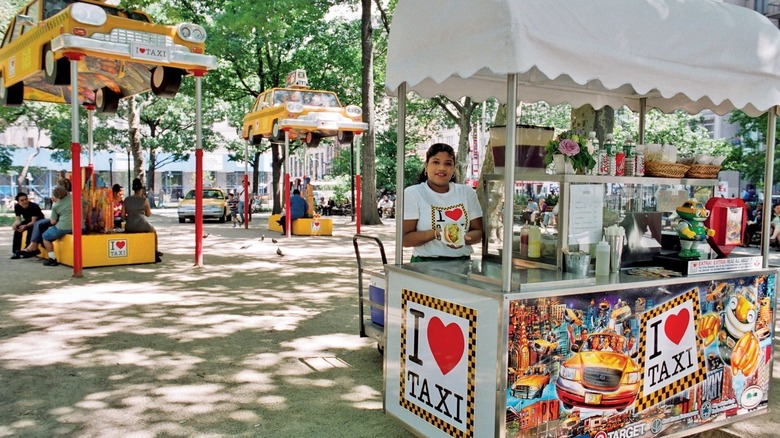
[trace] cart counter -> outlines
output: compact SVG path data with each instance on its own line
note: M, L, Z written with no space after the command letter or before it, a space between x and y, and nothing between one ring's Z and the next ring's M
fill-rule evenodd
M426 436L485 437L555 436L628 437L684 436L767 412L775 315L776 269L758 269L671 278L651 278L622 272L598 279L543 269L515 270L512 293L501 293L499 282L500 264L485 260L411 264L386 267L388 286L385 321L385 410L418 434Z

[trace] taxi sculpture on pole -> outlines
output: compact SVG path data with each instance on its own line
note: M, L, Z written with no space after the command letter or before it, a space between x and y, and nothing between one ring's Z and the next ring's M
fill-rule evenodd
M273 88L258 95L250 111L243 118L242 137L252 144L259 144L264 138L273 143L285 144L285 168L284 183L285 211L290 211L289 142L299 140L307 147L317 147L323 138L335 137L340 145L351 145L355 136L368 129L368 124L362 121L362 109L354 104L342 107L335 92L309 89L307 73L301 68L287 74L285 87ZM289 237L291 233L291 215L287 214L285 228ZM309 204L313 200L308 192Z
M19 106L25 101L34 101L70 104L72 113L71 128L72 183L73 189L73 223L81 223L82 179L81 175L78 110L80 105L106 113L115 112L120 99L151 90L156 96L173 97L178 91L183 75L195 76L196 124L196 189L199 194L202 189L202 142L201 81L207 71L216 67L216 58L204 54L206 32L201 26L185 23L174 26L155 24L143 11L128 11L100 0L33 0L25 5L11 20L0 48L0 106ZM80 278L82 265L82 234L80 226L73 228L73 275ZM202 265L202 197L196 198L196 265Z
M150 90L157 96L172 97L178 92L182 77L199 70L206 70L216 68L216 58L204 54L206 32L200 25L185 23L173 26L156 24L142 11L127 11L102 1L88 0L69 2L58 0L34 0L21 9L9 24L0 51L0 105L17 106L26 100L59 103L70 103L69 88L71 84L68 53L82 54L78 62L79 83L78 88L80 104L91 103L101 112L115 112L119 99Z

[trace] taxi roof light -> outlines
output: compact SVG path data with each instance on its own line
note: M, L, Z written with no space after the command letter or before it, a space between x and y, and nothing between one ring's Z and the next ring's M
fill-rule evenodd
M83 24L95 26L100 26L105 25L107 16L105 10L96 5L87 3L74 3L71 7L71 15L75 21Z

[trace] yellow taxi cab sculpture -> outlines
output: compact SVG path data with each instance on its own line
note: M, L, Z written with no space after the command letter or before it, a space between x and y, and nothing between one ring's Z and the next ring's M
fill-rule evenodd
M355 134L360 134L368 128L368 124L362 121L362 111L360 107L353 105L342 107L335 93L329 91L309 90L306 72L300 69L288 74L285 88L273 88L258 95L250 112L246 114L243 120L242 136L252 144L259 144L263 137L274 143L285 142L285 131L289 132L290 141L299 140L309 147L317 147L321 139L335 136L340 144L351 144Z
M123 10L100 0L33 0L20 10L10 23L0 48L0 105L19 106L25 100L59 103L70 103L70 62L65 53L85 55L78 61L79 81L79 103L95 104L99 112L115 112L119 99L150 90L158 96L173 97L178 91L182 77L196 70L208 70L216 67L216 57L203 54L206 32L200 25L184 23L173 26L154 24L144 12Z
M204 188L202 192L203 206L203 219L218 219L219 223L224 223L228 214L227 197L222 189L216 188ZM177 212L179 223L185 223L186 219L195 220L195 190L190 190L180 202Z
M640 388L640 368L626 353L624 336L612 333L597 333L591 335L578 351L561 364L558 378L555 383L557 395L567 410L573 406L602 409L612 408L619 411L625 409L635 400Z

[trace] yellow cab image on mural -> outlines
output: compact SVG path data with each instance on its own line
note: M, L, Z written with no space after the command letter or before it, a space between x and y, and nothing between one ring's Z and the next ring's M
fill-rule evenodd
M362 121L362 109L354 104L342 107L335 93L331 91L313 90L309 89L307 76L305 70L299 69L288 74L285 88L273 88L258 95L253 106L243 119L242 137L252 144L258 144L264 138L276 143L283 143L285 139L285 131L289 132L289 141L300 140L308 147L317 147L322 138L337 137L339 144L351 144L355 134L360 134L368 128L368 124Z
M153 94L164 97L173 97L178 91L182 77L196 70L214 69L217 58L204 54L206 31L199 25L184 23L173 26L154 24L143 11L125 11L102 1L34 0L21 9L11 21L0 49L0 105L17 106L26 100L59 103L70 103L70 68L68 55L73 54L78 60L80 103L95 104L99 112L115 112L119 99L152 89Z

